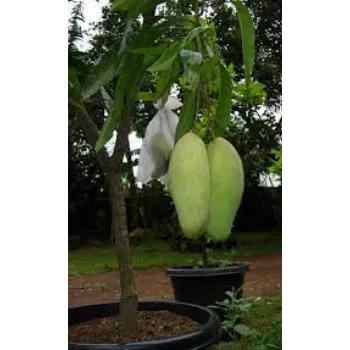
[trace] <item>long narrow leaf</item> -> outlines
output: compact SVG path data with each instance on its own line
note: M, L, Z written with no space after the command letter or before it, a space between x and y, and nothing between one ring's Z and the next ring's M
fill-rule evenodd
M189 22L187 18L173 18L165 20L163 18L159 18L159 20L163 20L161 22L157 21L150 27L142 27L141 31L140 31L138 36L130 46L130 50L141 48L152 46L155 40L157 40L162 34L166 34L170 28L177 29L184 29Z
M96 143L95 148L97 152L101 150L106 143L112 138L114 130L119 123L124 110L125 90L125 83L124 79L119 79L116 89L115 99L113 105L108 114L107 120L105 122L99 135L99 137Z
M134 18L138 16L138 15L147 11L151 9L161 3L165 1L163 0L115 0L112 6L112 10L123 11L129 12L128 13L129 18Z
M252 70L254 59L255 41L254 26L253 21L246 6L241 2L237 0L232 0L237 10L238 17L241 31L242 39L243 56L245 73L245 78L248 85L251 79Z
M176 137L175 135L176 142L185 134L190 131L193 127L196 118L197 104L197 90L193 90L185 97L183 106L181 109L179 121L176 131Z
M182 41L174 41L169 47L159 58L157 61L148 68L148 71L153 72L166 70L170 68L182 49Z
M154 93L145 91L139 91L136 95L136 100L140 100L146 102L152 101L156 100L155 95Z
M128 20L126 24L121 44L118 50L114 49L115 50L110 51L103 57L90 76L84 89L83 88L82 96L83 100L87 99L99 91L101 87L105 86L107 84L118 74L121 67L123 63L123 53L126 49L128 37L132 34L132 21Z
M231 78L226 68L220 62L219 66L220 70L220 90L217 109L215 118L214 129L214 136L217 137L223 136L230 119L231 106L232 92L232 83Z
M143 56L128 54L126 57L126 61L128 62L118 80L115 92L114 101L107 118L99 135L99 137L95 147L96 151L101 150L104 145L109 141L113 134L121 119L123 114L133 101L134 99L140 84L144 77L147 68L143 64L145 59Z
M209 27L198 27L193 29L187 34L187 35L184 40L184 46L191 42L191 41L197 37L203 32L209 29Z
M104 56L91 74L83 90L82 97L84 101L99 91L101 87L109 83L116 75L120 62L120 57L116 51L111 51Z
M101 94L104 101L105 106L108 112L109 111L110 111L113 105L113 100L109 94L107 92L103 86L101 89Z
M180 65L179 60L175 60L173 64L168 70L159 72L157 86L155 95L155 99L157 99L161 98L170 91L170 90L172 86L175 82L177 78L180 73Z
M144 47L136 48L128 50L130 52L146 55L159 55L163 53L168 47L168 46L164 44L162 45L151 47Z
M68 74L68 98L76 102L80 102L81 98L81 86L75 70L73 69L69 69Z

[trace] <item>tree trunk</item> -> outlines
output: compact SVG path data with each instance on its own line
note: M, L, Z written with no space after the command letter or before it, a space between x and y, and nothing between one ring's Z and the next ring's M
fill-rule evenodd
M121 291L119 316L120 320L121 331L126 333L135 332L137 329L137 324L136 320L138 301L132 264L131 253L129 241L124 194L119 177L116 173L108 173L109 185L109 194L111 206L111 212L112 228L115 238L117 252Z
M130 147L130 143L128 141L126 152L127 164L128 174L128 178L130 186L130 191L129 189L130 197L130 203L131 213L130 217L132 218L133 225L135 229L139 227L139 222L138 201L138 197L137 192L136 181L133 172L132 156Z

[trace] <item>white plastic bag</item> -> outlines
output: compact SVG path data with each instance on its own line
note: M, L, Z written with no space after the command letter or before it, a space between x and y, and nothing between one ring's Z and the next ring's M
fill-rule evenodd
M142 144L137 172L137 181L145 184L154 179L158 179L165 181L168 169L170 154L174 147L175 143L175 134L178 121L178 116L172 111L179 108L183 105L176 96L170 96L163 106L162 101L158 101L154 106L158 109L157 113L148 125L146 129L145 137Z

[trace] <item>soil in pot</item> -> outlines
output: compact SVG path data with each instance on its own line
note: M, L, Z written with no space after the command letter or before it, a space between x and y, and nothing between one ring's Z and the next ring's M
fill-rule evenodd
M220 333L220 324L217 315L209 309L201 306L170 301L140 301L138 305L139 315L139 325L142 326L140 331L135 335L130 335L126 337L115 336L121 332L118 332L117 316L119 313L119 302L112 302L101 304L93 304L82 306L68 308L68 330L70 334L68 348L71 350L124 350L128 349L139 350L207 350L212 345L217 343ZM89 337L84 342L82 338L76 338L72 339L72 329L78 330L77 326L87 325ZM105 333L110 319L113 324L108 326L113 337L102 336L98 328L102 328ZM96 334L91 334L92 330ZM112 339L112 341L106 339Z
M167 311L144 311L138 313L137 319L138 323L138 331L130 334L122 334L118 326L118 317L116 316L97 318L81 323L76 324L68 328L68 337L70 343L112 343L121 344L129 342L156 340L181 335L195 331L200 325L188 317Z

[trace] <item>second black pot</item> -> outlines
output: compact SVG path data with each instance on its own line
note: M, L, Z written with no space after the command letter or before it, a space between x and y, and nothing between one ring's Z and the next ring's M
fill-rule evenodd
M249 269L249 265L246 263L235 263L230 266L222 267L214 267L198 268L191 266L173 267L165 269L171 280L175 298L176 301L184 302L204 306L213 306L216 302L225 300L227 296L224 292L231 291L233 287L237 293L236 295L237 299L241 298L243 294L243 287L245 274ZM221 320L223 319L222 313L216 309L214 310L218 312Z

